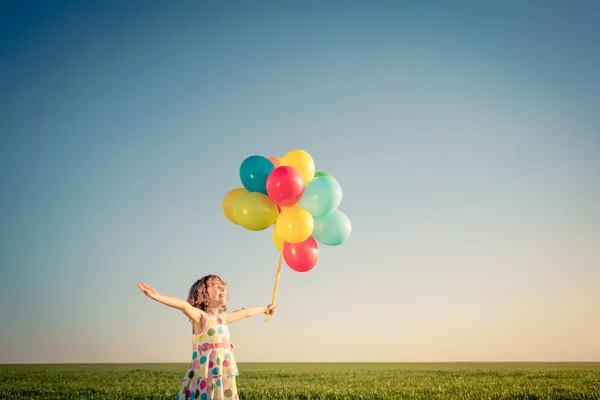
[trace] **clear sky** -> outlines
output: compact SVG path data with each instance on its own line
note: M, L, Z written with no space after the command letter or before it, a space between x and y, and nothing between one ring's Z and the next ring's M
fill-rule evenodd
M229 309L270 303L278 257L269 232L250 232L229 222L221 212L221 199L231 189L240 187L239 166L248 155L280 156L297 147L312 154L318 171L332 172L343 189L342 211L350 217L354 229L349 241L338 247L321 246L319 264L309 273L297 273L284 265L277 298L278 312L269 325L260 316L230 326L238 361L600 361L600 67L600 3L592 1L531 1L209 2L3 2L0 19L0 363L83 362L187 362L191 355L191 326L183 314L145 298L135 285L142 279L165 294L185 298L192 282L208 273L220 274L229 284Z

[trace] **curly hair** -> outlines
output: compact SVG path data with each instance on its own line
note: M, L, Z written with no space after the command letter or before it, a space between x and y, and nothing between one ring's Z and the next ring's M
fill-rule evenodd
M214 282L221 283L224 287L227 283L223 279L216 275L206 275L195 282L191 287L187 298L187 302L191 304L191 305L204 311L206 311L210 305L209 303L208 290L209 285ZM227 310L226 304L219 309L223 312Z

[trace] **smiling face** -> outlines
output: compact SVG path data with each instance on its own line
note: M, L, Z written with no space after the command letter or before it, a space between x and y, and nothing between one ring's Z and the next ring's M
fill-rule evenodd
M206 312L210 308L220 308L221 311L227 311L226 302L229 297L225 288L227 282L223 281L218 275L206 275L195 282L190 288L187 300L189 304Z
M226 288L226 283L219 278L213 278L207 282L207 289L208 299L211 307L218 308L225 306L228 298L228 294Z

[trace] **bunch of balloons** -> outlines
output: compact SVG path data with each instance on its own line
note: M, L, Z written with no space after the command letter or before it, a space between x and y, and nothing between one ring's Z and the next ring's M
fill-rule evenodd
M350 219L338 209L342 199L342 188L331 174L324 172L315 172L315 163L310 154L302 150L296 149L290 151L281 158L274 156L268 158L258 155L247 157L242 163L239 171L242 187L231 190L223 197L222 210L228 220L251 231L261 231L273 226L272 235L273 242L282 255L287 265L294 270L300 272L310 271L317 263L319 256L318 243L330 246L338 246L347 241L352 231Z

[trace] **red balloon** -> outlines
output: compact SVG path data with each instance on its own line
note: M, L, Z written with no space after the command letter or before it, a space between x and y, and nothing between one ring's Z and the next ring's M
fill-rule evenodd
M303 194L305 185L303 177L299 171L296 168L288 166L281 166L272 170L267 179L266 184L267 195L277 206L288 207L295 205L301 198Z
M303 242L297 243L292 243L284 242L283 249L283 256L286 263L289 267L298 272L306 272L312 270L317 263L319 255L318 245L315 239L311 236Z

